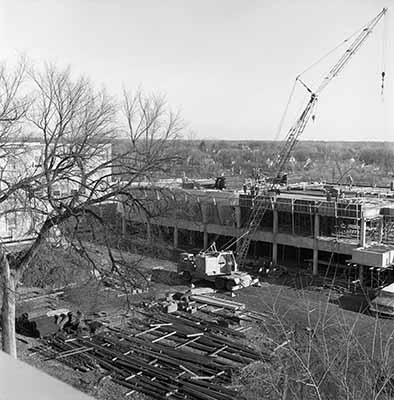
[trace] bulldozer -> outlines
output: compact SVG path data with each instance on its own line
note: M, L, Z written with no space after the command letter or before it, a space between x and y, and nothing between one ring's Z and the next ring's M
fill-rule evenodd
M238 270L238 266L233 251L218 251L214 242L207 250L202 251L197 254L187 253L181 253L181 259L178 265L178 273L184 276L188 280L192 282L203 281L213 282L216 289L221 290L233 291L245 287L250 286L252 282L252 278L250 274Z

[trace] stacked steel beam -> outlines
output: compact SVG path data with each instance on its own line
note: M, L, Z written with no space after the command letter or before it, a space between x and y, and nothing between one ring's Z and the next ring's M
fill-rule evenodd
M239 368L252 362L263 359L268 360L268 354L262 354L255 349L243 343L244 334L240 331L220 326L197 316L179 312L173 315L148 310L143 312L143 318L129 321L127 328L113 328L91 337L82 337L64 338L54 337L47 340L46 354L65 362L72 360L75 366L86 368L94 368L98 365L109 373L113 380L127 389L126 396L137 391L146 394L154 399L229 400L240 396L235 390L230 388L233 372Z

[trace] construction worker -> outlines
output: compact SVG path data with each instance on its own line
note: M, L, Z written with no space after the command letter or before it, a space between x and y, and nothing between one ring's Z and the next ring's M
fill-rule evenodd
M63 331L64 326L65 326L69 319L68 315L67 315L63 313L59 315L61 316L55 316L55 321L58 326L58 332Z
M349 186L349 190L353 189L352 188L353 183L353 179L351 175L349 174L347 178L348 180Z

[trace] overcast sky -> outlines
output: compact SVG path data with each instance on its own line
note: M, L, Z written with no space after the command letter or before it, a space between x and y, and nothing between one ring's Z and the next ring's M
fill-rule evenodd
M36 61L55 61L62 65L70 64L74 71L88 75L97 85L104 85L112 92L119 91L123 85L133 89L139 86L148 91L165 93L172 107L180 110L196 138L265 140L277 138L277 128L296 76L316 60L374 17L384 6L393 7L394 0L129 0L1 0L1 58L10 59L23 52ZM394 140L393 124L393 67L393 16L391 8L385 24L381 23L338 78L321 95L314 123L309 124L302 139L330 140ZM339 50L304 77L308 83L332 66L340 55ZM294 119L304 92L300 87L296 92L287 123ZM384 98L380 94L380 74L384 58L387 65ZM385 30L388 41L386 52L382 51ZM278 138L286 136L284 130Z

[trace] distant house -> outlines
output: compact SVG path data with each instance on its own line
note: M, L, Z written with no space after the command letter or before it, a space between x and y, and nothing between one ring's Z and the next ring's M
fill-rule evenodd
M291 156L289 159L289 164L295 165L296 164L296 160L294 156Z
M250 147L248 145L242 144L241 145L241 150L243 151L250 152L252 151Z
M99 189L104 191L111 175L111 166L108 162L112 156L112 149L110 144L103 144L97 153L82 164L74 161L75 166L64 174L59 173L56 177L51 179L51 186L47 184L46 177L41 175L44 170L43 165L45 158L44 152L45 146L41 140L30 140L28 141L17 141L0 145L0 195L6 193L7 189L21 182L26 181L18 190L13 193L4 201L0 203L0 240L4 243L18 242L35 238L38 230L43 222L45 215L51 208L48 198L59 199L65 203L70 200L77 193L83 195L82 179L86 180L83 185L88 187L94 182L100 182ZM72 144L64 143L57 147L56 152L59 156L59 163L68 157L72 158ZM83 178L84 173L82 171L89 172L87 177ZM53 159L56 164L56 154Z

